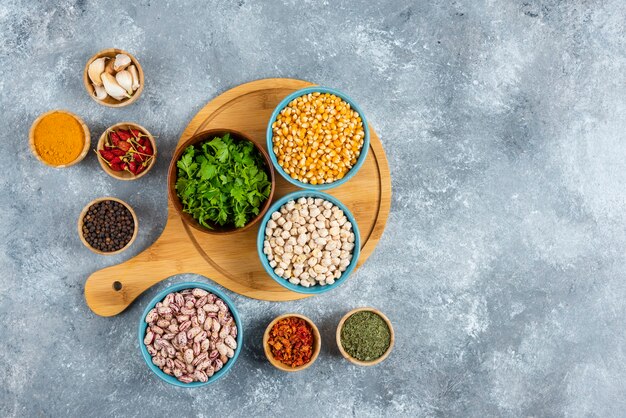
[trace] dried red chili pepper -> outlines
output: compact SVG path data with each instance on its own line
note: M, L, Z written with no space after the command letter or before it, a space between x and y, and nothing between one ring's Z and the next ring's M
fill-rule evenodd
M103 149L98 151L98 153L114 171L127 171L136 175L145 170L148 166L154 154L152 147L147 135L136 129L129 129L125 130L118 130L109 132L108 139L103 146Z
M135 173L137 175L141 173L141 172L145 170L146 166L142 164L142 165L137 166Z
M303 319L296 317L290 317L279 320L270 331L270 336L268 342L270 349L274 358L293 368L301 366L308 363L311 359L313 352L313 345L314 339L312 330L309 324Z
M116 146L119 144L120 140L120 138L116 131L114 131L109 134L109 137L113 145Z
M119 130L118 129L117 134L122 141L125 141L132 137L130 131L124 130Z
M118 148L126 153L131 147L131 145L129 142L125 141L120 141L118 145Z
M100 150L100 154L106 161L110 162L115 156L111 151L105 150Z

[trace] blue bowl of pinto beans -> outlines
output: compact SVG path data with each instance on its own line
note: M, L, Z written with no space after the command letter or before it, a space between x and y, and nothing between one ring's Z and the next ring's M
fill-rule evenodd
M318 294L327 292L343 284L356 267L360 253L361 240L358 226L353 215L342 202L333 196L322 192L309 190L301 190L286 195L274 202L261 221L257 237L257 251L261 262L267 274L279 284L292 291L305 294ZM306 199L307 203L312 199L316 207L320 207L319 202L329 202L333 207L322 209L331 211L331 219L337 213L337 218L341 218L339 229L340 241L344 235L351 236L350 242L342 241L339 250L340 264L336 266L331 257L331 265L335 265L334 271L335 275L330 281L321 281L317 276L312 278L313 274L309 269L322 271L318 274L328 274L324 269L331 269L330 265L325 266L323 262L308 264L311 257L306 257L306 266L298 276L299 282L293 281L297 262L286 263L289 270L293 273L286 274L273 257L279 250L274 249L270 252L267 248L266 239L269 225L270 229L277 230L279 221L274 213L281 213L281 209L292 201L296 205L300 205L301 199ZM290 238L286 238L283 252L291 250L296 258L299 251L287 247ZM323 245L316 243L317 248L321 248L322 252L328 249L328 238ZM347 251L350 255L349 259L343 258L342 251ZM313 231L308 231L309 238L313 240ZM321 216L316 212L309 212L309 215ZM310 243L301 244L296 240L296 244L302 247ZM305 280L301 274L307 272ZM313 248L310 253L312 254L315 249ZM333 235L329 233L326 237ZM343 226L347 224L351 226Z
M208 284L199 282L183 282L164 289L153 298L144 310L140 318L138 330L139 347L144 360L152 372L164 381L175 386L193 388L213 383L225 375L232 367L240 354L243 342L243 334L242 323L238 313L231 299L223 293ZM225 339L218 333L224 330L223 326L213 328L214 322L229 322L234 323L236 331L230 328L228 341L232 346L237 345L234 349L223 343L228 349L220 347L226 354L227 362L222 362L220 351L215 349L200 349L200 354L194 356L190 363L194 369L201 367L204 375L197 376L204 380L189 381L182 381L174 375L174 370L168 366L166 359L162 368L172 374L167 374L159 366L161 360L154 360L153 354L165 350L164 354L168 355L168 350L178 353L178 349L171 343L176 339L175 344L179 345L178 336L181 332L185 333L185 338L189 337L194 338L204 330L204 326L199 327L203 330L196 335L196 331L189 332L194 325L177 333L175 326L171 329L159 327L164 333L158 335L158 330L154 328L158 321L148 317L158 315L159 319L167 320L168 314L167 309L161 310L162 316L157 311L157 303L162 308L164 300L171 293L182 293L183 299L190 294L196 302L193 309L196 310L196 320L202 321L202 314L198 314L199 310L205 311L205 322L211 321L211 332L217 329L219 342ZM179 298L178 303L174 297L172 301L165 302L168 306L172 302L177 305L171 313L171 317L175 319L176 325L181 325L187 321L179 322L176 318L182 315L191 316L182 312L178 306L183 300ZM188 367L184 354L182 360L168 358L173 362L177 360L182 363L174 364L174 369L181 365ZM201 335L198 342L202 346L210 344L210 334L204 340ZM212 298L211 294L222 300L223 304ZM214 369L220 365L214 360L219 360L222 364L218 371ZM203 368L202 362L209 361L207 368ZM208 297L206 302L200 301L204 295ZM192 308L186 308L183 302L183 306L190 314ZM206 360L202 353L208 353ZM196 361L199 356L203 356L200 361ZM185 370L184 376L191 373ZM205 309L204 305L214 305L209 307ZM147 336L148 330L153 335ZM171 334L176 334L172 339ZM162 337L171 338L168 340Z

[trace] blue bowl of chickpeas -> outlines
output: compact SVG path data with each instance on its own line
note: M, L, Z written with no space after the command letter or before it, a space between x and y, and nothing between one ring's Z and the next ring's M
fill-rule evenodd
M257 251L265 271L280 285L292 291L305 294L318 294L330 291L344 283L356 267L360 253L361 240L358 226L353 215L342 202L330 195L322 192L309 190L301 190L286 195L275 202L262 219L257 236Z
M335 89L318 86L314 86L298 90L284 98L273 111L266 130L266 141L269 156L277 172L290 183L300 188L311 190L327 190L345 183L356 174L366 159L370 141L370 131L363 111L349 96Z

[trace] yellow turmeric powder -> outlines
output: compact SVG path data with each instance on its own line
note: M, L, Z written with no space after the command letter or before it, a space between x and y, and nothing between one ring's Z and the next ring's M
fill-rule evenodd
M70 163L78 157L83 149L85 140L85 135L82 127L78 120L69 114L58 112L54 112L42 118L35 128L34 133L34 143L37 153L43 160L52 165L58 166Z

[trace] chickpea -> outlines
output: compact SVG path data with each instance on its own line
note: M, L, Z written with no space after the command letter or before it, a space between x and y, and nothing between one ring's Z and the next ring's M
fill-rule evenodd
M276 274L292 283L306 287L331 284L340 277L350 264L354 247L355 236L351 229L351 225L341 210L330 202L311 198L300 198L296 202L290 201L271 215L266 227L263 249L270 266Z

